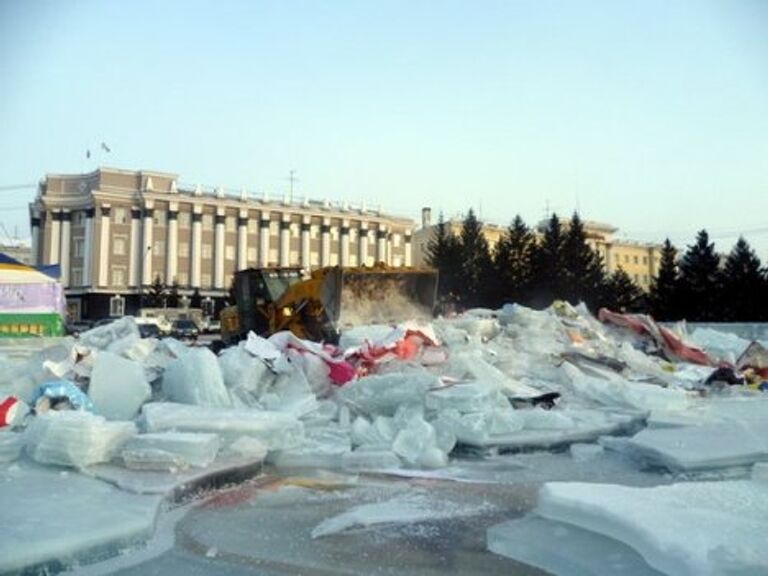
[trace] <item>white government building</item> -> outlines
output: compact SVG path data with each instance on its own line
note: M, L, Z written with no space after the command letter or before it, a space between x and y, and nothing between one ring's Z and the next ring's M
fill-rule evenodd
M137 312L142 295L157 278L165 285L177 284L182 295L198 294L220 305L227 297L234 271L256 266L293 266L308 269L325 266L369 266L381 261L395 267L411 265L411 235L415 223L410 219L384 214L379 210L308 200L253 198L245 190L232 194L222 188L183 187L175 174L143 170L135 171L103 167L86 174L61 175L47 174L40 182L36 199L30 205L32 256L34 264L59 264L71 319L79 319Z

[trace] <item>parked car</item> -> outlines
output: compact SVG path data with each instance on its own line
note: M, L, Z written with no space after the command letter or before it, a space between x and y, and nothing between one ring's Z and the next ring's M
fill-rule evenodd
M163 335L159 327L155 324L149 323L139 324L138 327L141 338L146 338L150 337L159 338Z
M207 334L220 332L221 328L220 321L212 318L204 318L201 325L202 332Z
M183 339L190 339L188 338L196 339L200 333L200 329L194 321L189 319L177 319L172 322L171 334L174 338Z

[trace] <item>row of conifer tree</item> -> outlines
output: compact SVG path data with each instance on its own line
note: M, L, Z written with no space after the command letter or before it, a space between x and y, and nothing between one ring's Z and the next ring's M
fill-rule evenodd
M609 275L600 254L588 244L584 224L576 212L564 226L557 214L552 215L541 235L535 234L518 214L491 251L481 225L471 209L463 220L460 233L454 236L442 215L427 246L427 263L440 271L439 294L443 308L499 307L505 303L516 303L537 308L546 307L558 298L575 304L583 301L594 312L603 307L618 311L650 313L657 320L722 321L767 321L768 315L768 274L753 249L740 237L726 257L720 258L705 229L699 232L694 242L680 255L667 238L661 249L657 275L653 278L648 292L643 291L621 267Z

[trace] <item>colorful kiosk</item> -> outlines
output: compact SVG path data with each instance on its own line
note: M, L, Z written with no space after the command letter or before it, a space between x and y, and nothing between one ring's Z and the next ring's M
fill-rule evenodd
M4 254L0 253L0 337L27 337L62 336L64 332L65 296L60 282L55 278Z

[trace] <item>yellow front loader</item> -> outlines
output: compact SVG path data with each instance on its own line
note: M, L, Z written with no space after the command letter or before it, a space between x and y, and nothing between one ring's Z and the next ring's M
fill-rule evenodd
M345 326L374 323L392 323L413 318L428 318L432 316L437 290L437 272L431 269L397 268L378 265L371 267L356 267L352 268L328 267L313 271L309 277L303 276L301 268L253 268L237 272L235 276L236 305L223 310L221 314L221 332L224 343L233 343L244 337L251 330L264 337L283 330L289 330L299 337L316 341L337 342L340 330Z

